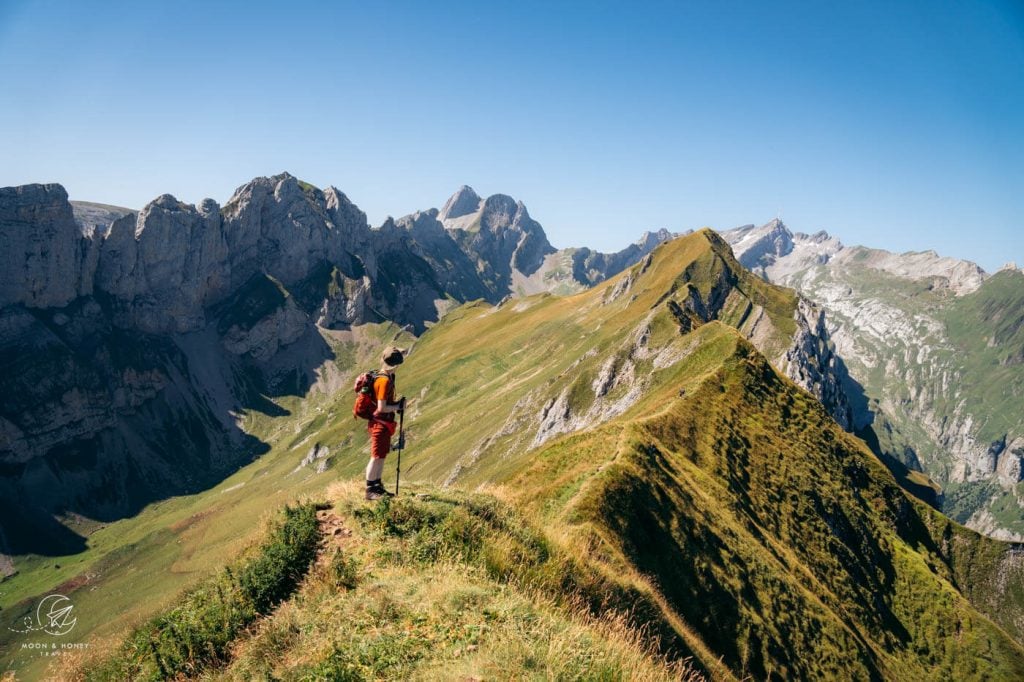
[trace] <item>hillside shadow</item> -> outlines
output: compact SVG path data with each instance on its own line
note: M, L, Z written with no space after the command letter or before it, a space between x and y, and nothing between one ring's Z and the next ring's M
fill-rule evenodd
M269 444L242 429L238 415L252 412L277 418L291 415L274 400L288 396L304 397L316 380L316 368L336 357L309 318L300 336L264 359L259 349L236 356L229 352L215 326L189 336L154 336L114 328L111 308L80 301L60 311L13 311L24 329L17 336L0 336L0 417L24 433L32 433L33 425L65 417L72 395L80 421L65 419L69 431L99 425L81 437L69 437L37 457L16 457L9 443L0 443L0 523L9 555L63 556L86 550L87 538L62 521L79 517L104 524L136 515L152 502L206 491L271 449Z

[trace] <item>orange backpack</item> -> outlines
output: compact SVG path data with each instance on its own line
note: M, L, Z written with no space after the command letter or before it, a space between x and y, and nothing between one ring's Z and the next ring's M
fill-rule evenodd
M377 400L375 396L373 387L376 379L386 375L373 371L362 373L357 377L354 384L354 390L356 397L353 409L353 417L369 420L373 419L377 408Z

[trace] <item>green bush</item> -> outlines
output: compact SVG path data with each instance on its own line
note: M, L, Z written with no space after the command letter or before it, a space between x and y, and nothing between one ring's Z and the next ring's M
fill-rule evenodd
M244 628L293 593L316 555L319 534L314 504L307 504L294 508L286 507L283 520L272 528L267 538L250 557L225 570L185 595L178 606L155 617L134 631L115 654L85 675L87 680L162 680L181 675L192 675L225 659L230 644Z

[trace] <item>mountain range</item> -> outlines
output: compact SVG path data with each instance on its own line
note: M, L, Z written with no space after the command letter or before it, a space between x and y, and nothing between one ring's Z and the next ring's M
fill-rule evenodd
M208 199L195 208L165 194L139 211L75 202L56 184L0 189L0 396L0 520L6 557L0 617L24 617L40 595L56 591L74 598L82 629L99 645L77 670L91 679L146 679L213 665L229 680L333 675L408 677L464 668L466 675L556 665L547 654L501 645L521 640L523 608L554 628L579 627L583 660L609 655L612 677L626 669L613 652L629 650L648 668L722 679L1012 679L1024 675L1024 568L1019 547L974 533L932 507L953 510L953 475L944 478L920 442L904 396L931 396L930 413L949 422L948 404L1006 434L991 470L962 467L1008 500L996 477L1011 471L1017 436L992 381L1019 390L1019 272L987 274L930 254L902 256L843 246L827 235L794 235L779 223L724 232L651 233L616 255L553 247L523 204L501 194L483 199L464 186L442 206L372 227L338 189L321 190L285 174L244 184L222 208ZM217 645L190 605L252 592L251 568L238 566L218 579L227 556L251 557L267 511L313 497L323 509L320 550L288 554L293 574L310 576L275 595L276 611ZM415 492L378 507L360 505L345 483L365 466L365 425L351 418L351 379L391 342L410 349L398 386L410 399L402 482ZM877 313L853 318L862 309L896 307L890 289L929 311L902 314L914 324L940 329L951 348L884 345L903 328ZM19 637L0 630L5 665L41 675L46 663L15 652ZM942 378L908 369L911 349L959 363ZM377 603L388 580L421 587L393 590L371 623L359 619L358 604ZM472 640L430 629L440 613L474 631ZM338 544L339 569L327 553L337 535L354 539ZM376 645L408 654L390 658L372 653ZM979 519L988 497L962 520ZM343 629L330 614L353 614Z
M475 300L492 302L540 290L573 291L600 282L643 257L669 233L645 234L638 243L616 254L554 249L522 203L500 194L482 200L469 187L460 188L443 206L369 228L364 214L334 187L323 191L284 174L255 180L239 188L223 208L208 199L193 207L164 194L137 212L88 204L72 205L60 185L36 185L0 190L0 233L5 261L0 280L2 373L0 415L0 489L7 555L81 547L81 540L54 521L54 514L110 520L136 511L154 498L202 489L267 448L238 426L236 414L248 410L277 411L269 397L304 394L322 375L351 371L326 332L343 332L369 323L391 322L418 335L458 303ZM838 418L846 423L848 410L832 365L819 312L801 305L788 342L773 340L769 352L789 374L834 406ZM772 325L756 307L746 322L752 335L770 338Z
M930 476L941 488L940 507L962 523L993 536L1016 541L1024 540L1024 489L1020 488L1024 458L1024 273L1011 265L991 275L972 262L940 256L930 251L899 254L859 246L847 247L827 233L794 234L777 220L760 227L746 226L723 233L742 264L773 282L794 288L818 303L825 312L830 335L854 382L847 391L854 409L854 429L880 452Z

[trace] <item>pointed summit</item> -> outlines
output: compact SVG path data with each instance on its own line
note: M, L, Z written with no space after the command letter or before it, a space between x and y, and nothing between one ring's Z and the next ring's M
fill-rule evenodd
M473 189L467 185L463 185L448 199L442 208L438 218L443 221L456 218L476 212L480 208L481 199Z
M674 237L673 233L663 227L655 232L645 231L634 245L638 246L644 255L652 250L661 243Z

